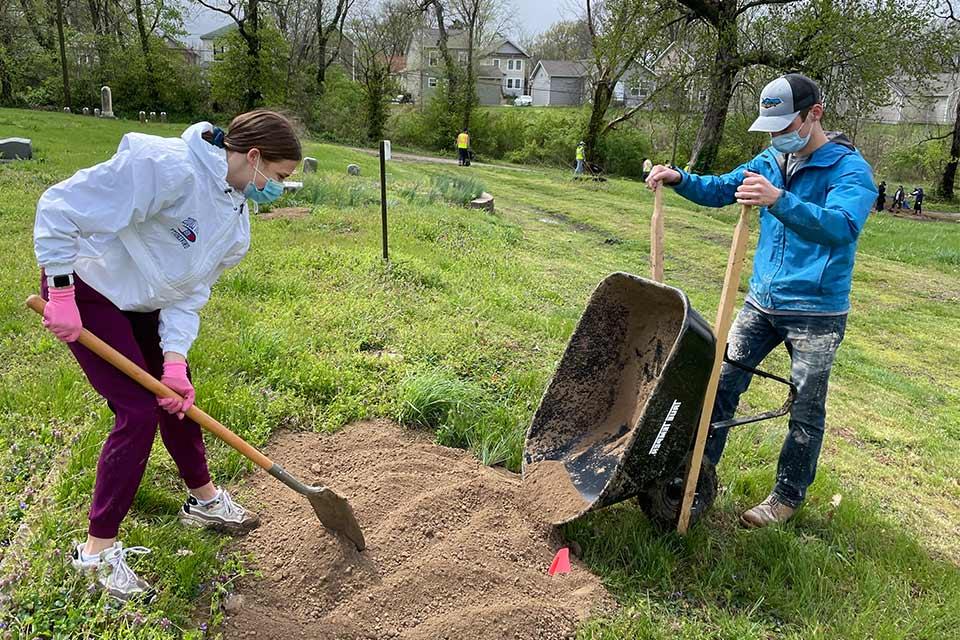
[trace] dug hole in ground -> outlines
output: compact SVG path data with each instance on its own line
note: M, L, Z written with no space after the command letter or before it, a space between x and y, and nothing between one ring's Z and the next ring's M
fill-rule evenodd
M592 613L609 609L613 601L595 576L575 557L570 574L550 576L546 572L563 539L544 517L517 475L483 465L468 452L432 444L430 433L405 429L385 420L356 423L331 436L308 433L281 433L265 450L301 478L329 485L348 497L366 537L367 547L363 552L323 529L308 503L266 474L254 474L239 492L261 515L262 525L236 544L237 550L252 556L260 577L248 577L237 587L243 604L226 616L224 638L316 639L393 638L416 639L549 639L574 637L576 624Z

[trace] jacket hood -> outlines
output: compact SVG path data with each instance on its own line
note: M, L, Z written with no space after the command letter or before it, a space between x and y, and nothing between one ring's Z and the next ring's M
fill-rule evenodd
M208 122L200 122L192 125L183 132L181 138L187 145L191 153L210 174L222 182L226 181L227 171L226 150L215 146L202 138L202 134L213 129L213 125Z
M829 142L835 143L845 147L851 150L856 150L856 149L852 142L847 138L845 134L839 131L826 131L825 134Z

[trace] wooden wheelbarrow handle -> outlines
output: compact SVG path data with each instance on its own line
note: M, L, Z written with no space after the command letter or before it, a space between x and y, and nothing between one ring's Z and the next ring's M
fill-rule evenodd
M663 250L664 232L663 209L663 185L658 185L654 192L654 208L651 220L651 279L657 282L663 283L664 273L664 254Z
M749 217L751 206L741 205L739 218L733 236L714 330L716 335L716 351L700 417L690 464L685 484L683 499L678 521L677 530L680 535L684 535L688 529L690 516L700 472L704 450L709 432L712 412L717 393L720 373L724 358L739 283L749 235Z
M181 396L169 388L108 344L84 328L77 341L103 359L122 371L156 396L182 400ZM263 469L268 471L275 465L269 458L194 404L186 411L185 415ZM25 305L42 316L46 303L42 298L36 295L30 295Z

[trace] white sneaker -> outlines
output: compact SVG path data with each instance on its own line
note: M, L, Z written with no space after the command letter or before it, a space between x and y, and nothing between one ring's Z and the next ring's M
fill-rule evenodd
M126 563L126 555L131 554L141 555L150 553L150 549L140 546L124 548L121 542L117 541L113 546L91 557L83 553L83 544L76 545L71 554L71 564L77 571L97 574L97 582L110 595L124 602L134 598L145 597L149 600L155 596L155 592L146 581L138 577Z
M186 500L180 512L180 522L186 526L211 529L225 533L236 534L246 533L260 525L259 515L245 509L234 501L226 490L221 488L214 499L203 503L191 494Z

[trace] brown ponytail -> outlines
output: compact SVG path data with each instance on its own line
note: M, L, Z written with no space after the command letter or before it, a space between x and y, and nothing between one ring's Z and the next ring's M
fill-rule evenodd
M267 110L255 110L236 116L229 125L229 131L225 134L217 128L202 134L203 139L210 143L234 152L245 153L254 148L259 150L263 159L267 161L302 160L301 146L293 126L289 120L281 114Z

